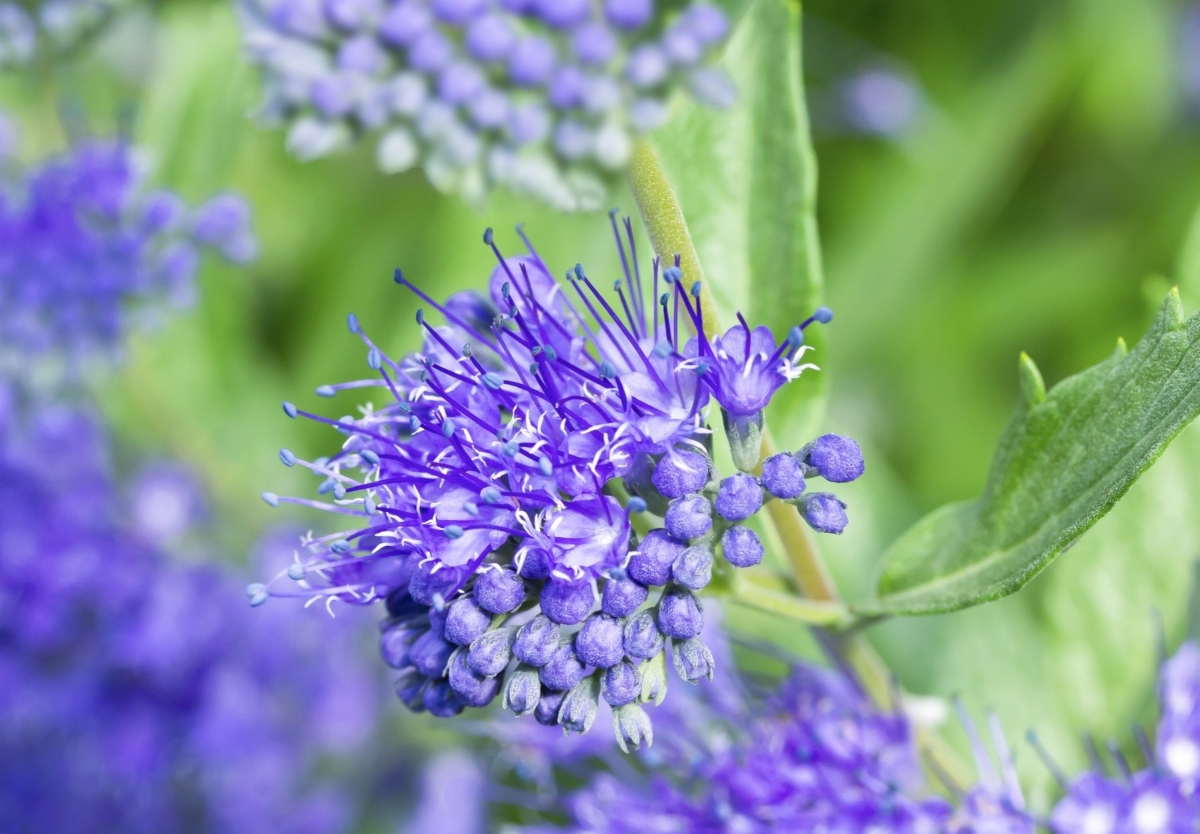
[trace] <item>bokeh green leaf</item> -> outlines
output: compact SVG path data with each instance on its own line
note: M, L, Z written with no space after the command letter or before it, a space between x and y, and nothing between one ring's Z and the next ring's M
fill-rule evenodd
M748 8L728 46L723 65L739 89L739 102L726 112L689 103L652 139L679 199L710 288L726 325L739 310L753 323L769 326L778 338L809 316L821 299L823 280L815 214L816 169L803 90L799 3L782 0L758 0ZM817 414L825 386L821 374L810 374L781 391L770 418L783 438L800 431Z
M1007 595L1019 589L1106 513L1184 427L1200 413L1200 313L1185 321L1177 292L1170 293L1148 333L1128 354L1122 346L1106 361L1060 383L1047 394L1037 369L1026 356L1021 359L1022 401L998 448L985 492L977 501L944 506L920 521L887 551L878 590L879 598L860 607L863 612L916 614L950 611Z

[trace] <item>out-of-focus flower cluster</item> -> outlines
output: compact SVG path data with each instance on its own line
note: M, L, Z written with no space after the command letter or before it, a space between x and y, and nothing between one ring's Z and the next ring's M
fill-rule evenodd
M612 292L604 294L577 264L560 285L526 239L527 254L504 258L487 231L498 261L486 293L463 292L438 305L397 273L396 278L440 312L445 323L436 326L419 313L424 349L395 361L384 354L350 317L350 330L364 340L373 377L317 389L325 397L346 389L383 388L387 402L334 420L284 405L285 413L328 423L345 437L337 454L308 462L283 449L283 464L304 466L320 477L325 502L263 494L270 505L285 501L330 511L346 522L342 531L305 539L307 554L269 584L248 589L256 605L272 595L363 604L385 601L382 658L400 671L396 692L409 707L446 717L501 697L506 708L579 733L591 727L601 698L617 711L620 743L637 744L649 738L649 721L640 704L663 700L669 647L679 677L693 683L713 676L714 658L699 636L705 619L699 595L717 572L753 566L763 559L763 543L747 523L768 500L791 502L817 531L839 534L847 523L844 505L833 494L809 489L813 479L848 482L864 471L855 441L832 434L758 465L763 411L777 389L804 371L804 328L833 314L822 308L778 343L767 328L740 323L721 335L705 333L698 282L687 286L679 267L655 262L645 275L638 264L631 222L622 229L613 215L620 267ZM718 404L741 471L721 478L713 461L708 409Z
M0 69L26 64L33 60L39 52L62 53L102 29L127 0L34 0L30 2L15 2L4 0L0 5Z
M193 282L201 252L208 249L234 262L246 262L256 255L257 243L249 227L249 207L239 196L223 194L192 210L174 192L147 189L145 162L125 140L80 140L64 155L25 169L0 161L0 371L11 376L62 377L115 353L133 319L152 317L163 305L184 306L193 301Z
M289 125L288 146L300 158L318 157L340 148L362 133L378 133L378 164L389 173L420 165L437 188L476 199L499 183L567 210L602 206L608 180L628 162L635 137L665 122L673 93L684 88L704 104L727 107L736 97L731 81L710 63L729 32L729 21L717 7L700 1L668 17L654 0L241 0L249 56L263 71L266 94L263 117Z
M920 761L915 726L903 712L877 708L850 675L838 669L796 662L782 683L766 686L729 674L705 688L687 691L665 702L655 715L660 743L632 758L613 757L603 746L574 744L517 724L496 720L490 730L505 746L501 761L515 780L492 794L497 806L539 807L543 818L565 818L565 822L517 828L523 834L632 834L636 832L737 832L741 834L781 834L785 832L888 832L910 834L1034 834L1034 820L1025 813L1002 736L993 727L1001 773L982 747L972 723L965 723L975 745L980 782L955 804L931 792ZM710 622L704 635L722 664L732 667L728 644Z
M381 705L382 682L360 655L329 643L326 634L300 612L281 608L270 625L252 618L241 601L240 583L230 570L212 565L176 564L133 526L121 526L118 488L109 473L105 433L90 414L44 405L20 416L0 408L0 726L0 827L7 831L259 831L336 832L353 823L353 799L345 784L316 774L324 761L359 745L374 732ZM277 546L264 550L264 559L278 565Z
M1107 771L1096 754L1092 768L1066 784L1066 793L1053 810L1048 822L1056 834L1191 834L1200 828L1200 798L1196 791L1200 778L1200 644L1190 639L1163 665L1157 687L1161 714L1153 747L1144 735L1138 734L1144 768L1134 773L1125 757L1114 746L1111 750L1113 771Z

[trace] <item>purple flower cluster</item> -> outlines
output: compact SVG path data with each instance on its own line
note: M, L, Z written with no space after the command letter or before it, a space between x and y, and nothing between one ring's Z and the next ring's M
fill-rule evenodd
M1139 737L1145 768L1134 773L1127 760L1114 746L1112 750L1117 776L1108 775L1097 760L1093 768L1066 784L1066 794L1055 807L1049 819L1050 828L1058 834L1190 834L1200 828L1200 799L1195 792L1200 778L1200 644L1188 640L1163 666L1160 672L1158 694L1162 712L1153 749L1144 735Z
M106 25L124 0L45 0L38 3L0 2L0 68L23 65L32 60L39 51L65 51Z
M346 389L383 388L390 399L355 416L330 419L284 404L284 412L329 424L345 437L337 454L307 463L285 448L279 455L286 466L304 466L320 477L325 502L263 494L269 505L287 502L324 509L346 520L341 531L304 540L308 553L267 585L249 589L255 605L272 595L366 604L383 599L388 610L381 641L383 660L401 672L395 691L409 707L446 717L500 698L511 711L582 733L593 723L601 698L617 711L621 743L648 739L650 723L638 704L663 699L668 647L680 678L693 683L713 675L715 660L699 636L705 619L698 595L712 579L720 555L732 567L751 567L763 558L763 542L746 522L769 499L793 501L816 530L837 533L847 524L843 504L829 493L806 493L806 479L851 480L863 471L861 455L854 441L828 434L795 453L769 458L760 477L744 472L721 479L716 473L706 415L712 401L735 419L765 406L775 389L802 371L803 327L831 316L822 310L777 346L767 330L742 323L712 339L704 331L698 283L687 287L679 267L655 263L644 277L638 265L631 222L622 229L612 216L622 270L611 294L602 293L579 265L559 284L526 238L527 254L504 258L488 230L484 239L498 258L486 294L463 292L438 305L397 272L396 279L441 313L444 325L416 316L426 335L423 350L396 361L385 355L350 316L349 329L364 340L373 377L316 389L324 397Z
M267 96L262 111L267 120L289 124L288 146L301 159L325 155L364 133L379 133L378 161L388 173L420 165L437 188L477 199L498 183L569 210L601 207L611 174L623 168L632 151L632 138L665 122L672 94L683 87L704 104L727 107L736 96L730 80L710 63L730 31L726 16L714 5L696 1L668 20L654 0L241 0L249 59L262 69Z
M746 832L750 834L799 831L937 833L948 830L952 811L947 802L926 796L912 726L904 715L877 710L854 681L838 671L800 663L780 686L768 693L753 690L730 674L719 685L666 702L656 715L661 743L630 761L616 762L595 753L587 767L575 766L578 751L563 751L550 740L528 736L507 743L527 762L543 757L572 773L589 772L585 786L558 799L569 822L520 830L531 834L569 831L608 834L660 831ZM705 629L715 652L727 659L729 650L720 635ZM520 773L540 773L537 767Z
M67 153L5 179L0 166L0 370L10 375L59 377L115 352L132 318L154 312L157 302L177 306L189 304L200 251L209 249L234 262L244 262L256 256L257 244L249 229L249 208L241 198L225 193L194 210L169 191L147 191L144 163L124 140L80 141Z
M367 663L343 647L332 649L311 619L281 608L267 624L250 614L241 601L240 582L224 568L172 562L144 538L118 524L119 506L107 465L106 438L95 421L77 411L45 406L18 419L11 408L0 407L0 828L6 831L255 832L272 829L320 834L348 830L354 807L345 785L317 772L323 760L350 752L371 735L381 704L382 683Z

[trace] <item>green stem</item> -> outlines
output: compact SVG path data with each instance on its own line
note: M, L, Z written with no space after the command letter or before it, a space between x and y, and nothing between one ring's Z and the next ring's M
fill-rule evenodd
M762 612L782 617L811 626L836 627L847 621L849 612L845 605L839 602L807 599L762 585L748 577L738 577L731 589L730 600Z
M642 138L635 147L627 179L656 254L663 260L679 255L683 278L689 289L699 280L704 329L709 333L723 333L715 302L703 279L703 270L680 205L662 163L648 140ZM778 615L790 616L818 627L846 621L841 617L828 624L815 624L808 618L820 612L845 611L838 590L797 508L782 502L769 502L768 515L789 560L797 587L807 600L792 598L789 604L782 601L787 595L745 582L735 585L735 600ZM893 707L894 679L889 669L867 640L856 630L846 633L827 632L834 650L854 671L873 700L883 708ZM937 734L927 733L921 738L924 749L950 775L964 774L964 768L954 753ZM768 429L763 429L763 456L774 454L777 449ZM754 602L742 598L747 594L754 598Z

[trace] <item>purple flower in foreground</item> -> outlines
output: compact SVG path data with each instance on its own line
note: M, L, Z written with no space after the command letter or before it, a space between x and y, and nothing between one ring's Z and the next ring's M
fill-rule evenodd
M67 154L20 172L19 180L0 190L0 369L20 379L73 373L87 364L116 353L130 324L162 305L179 306L192 302L192 283L201 250L212 249L235 262L253 258L257 246L248 227L248 210L239 196L223 195L193 212L173 193L147 191L144 165L124 139L79 141Z
M926 795L912 727L905 716L876 709L854 681L837 671L800 663L774 691L758 692L728 673L710 688L686 692L665 702L656 715L658 746L615 768L603 748L586 747L496 722L494 732L503 742L517 774L538 785L542 795L553 792L556 767L568 774L587 773L585 785L558 798L568 823L520 829L531 832L587 832L591 834L621 834L650 831L758 832L833 831L945 832L952 809L946 802ZM710 623L704 637L723 666L730 667L729 646ZM636 732L635 713L617 707L610 716L617 727Z
M354 819L346 785L318 772L321 760L358 750L374 730L382 685L369 666L344 647L331 647L310 619L281 607L266 623L244 608L239 579L221 567L173 563L141 535L122 528L106 453L106 438L94 420L76 411L44 407L25 415L0 408L0 786L0 828L6 831L113 832L188 831L257 832L271 828L315 834L346 831Z
M383 389L386 402L335 420L284 405L285 414L326 423L343 435L339 452L308 462L283 449L281 461L316 473L325 502L263 494L270 505L288 502L325 510L342 518L341 531L306 539L295 564L251 594L255 605L274 595L387 606L381 649L386 662L401 672L396 694L412 708L446 716L500 698L513 710L576 732L588 729L600 700L625 711L629 736L649 739L633 700L649 701L665 671L664 646L672 646L675 669L689 683L713 677L715 662L698 636L706 618L698 594L710 583L721 552L732 566L750 566L762 560L762 545L749 527L724 535L773 497L753 474L719 478L713 459L707 410L726 393L712 365L723 361L714 345L736 342L744 324L711 341L704 328L698 283L687 286L680 268L655 262L644 274L638 262L631 222L611 218L622 272L607 294L576 264L559 283L522 232L526 254L504 258L489 229L483 238L498 260L485 293L461 293L439 305L397 272L396 279L442 315L440 326L417 313L426 340L421 351L396 360L385 355L350 316L349 329L364 341L371 378L318 388L319 396L366 387ZM818 531L842 532L845 506L825 492L811 498L792 482L788 497ZM798 336L770 356L740 357L754 372L796 370ZM644 512L663 518L639 536L630 517ZM810 479L826 475L797 454L789 457Z
M287 145L299 157L309 159L333 153L364 133L378 137L378 165L389 173L421 166L436 188L478 199L494 185L504 185L567 210L600 208L612 176L626 165L636 137L666 122L671 97L681 90L708 106L727 107L737 98L730 79L712 64L730 29L723 11L701 0L673 15L657 1L597 3L567 0L529 3L442 2L438 0L393 0L389 2L321 2L317 0L240 0L247 53L262 72L265 92L262 114L267 121L289 125Z
M1066 792L1048 818L1054 834L1191 834L1200 826L1200 808L1195 791L1200 760L1200 645L1188 640L1161 667L1158 684L1161 715L1153 749L1144 735L1138 736L1146 769L1133 773L1128 762L1114 745L1111 750L1119 774L1111 776L1103 771L1097 759L1092 769L1068 781L1053 767Z

